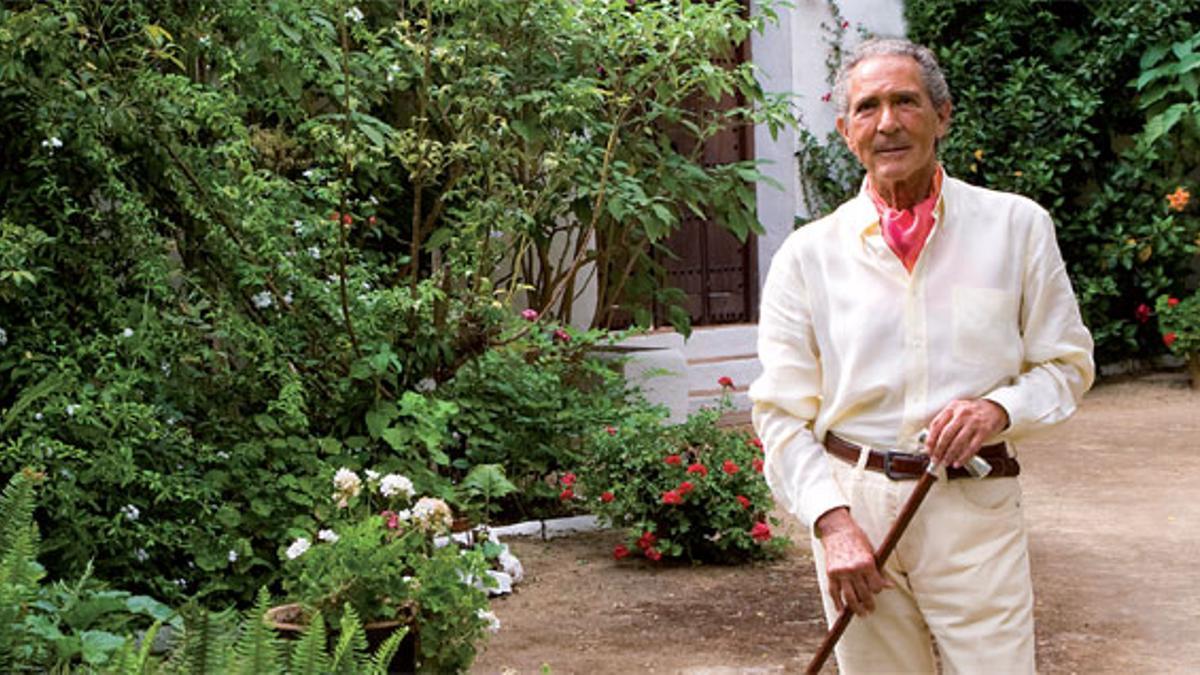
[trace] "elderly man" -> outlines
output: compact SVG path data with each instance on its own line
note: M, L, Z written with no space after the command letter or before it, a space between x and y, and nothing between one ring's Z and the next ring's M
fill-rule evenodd
M765 371L750 389L755 426L767 449L765 474L779 504L812 528L814 556L828 620L848 605L857 615L835 651L842 673L934 672L934 644L945 672L981 673L1034 672L1033 598L1017 478L1016 441L1070 417L1093 380L1092 340L1081 319L1048 213L1027 198L972 186L945 174L935 152L951 121L951 99L943 76L931 51L903 40L874 40L864 43L846 59L837 81L838 131L868 173L860 193L829 215L794 232L773 259L762 297L758 350ZM883 569L876 571L872 556L930 458L946 468ZM992 463L992 477L966 481L965 461L977 454Z

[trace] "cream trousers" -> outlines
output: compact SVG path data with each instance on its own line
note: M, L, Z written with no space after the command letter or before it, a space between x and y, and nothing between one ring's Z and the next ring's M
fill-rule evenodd
M884 576L896 586L876 595L876 611L864 618L855 616L834 652L842 675L890 673L936 673L934 647L944 673L979 674L1035 673L1033 599L1027 545L1020 505L1021 493L1017 478L975 479L939 480L931 489L884 568ZM850 503L852 516L877 548L917 482L893 481L880 473L862 468L865 455L856 467L830 456L834 477ZM823 547L815 537L812 545L826 616L831 625L837 616L827 590Z

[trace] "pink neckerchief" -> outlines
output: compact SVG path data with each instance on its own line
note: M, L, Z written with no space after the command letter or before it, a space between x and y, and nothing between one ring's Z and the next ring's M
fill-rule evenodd
M868 182L868 192L879 216L882 234L890 249L895 253L907 270L911 272L917 261L934 223L934 213L939 199L943 172L939 164L934 176L930 196L910 209L899 210L891 208L878 194L872 185Z

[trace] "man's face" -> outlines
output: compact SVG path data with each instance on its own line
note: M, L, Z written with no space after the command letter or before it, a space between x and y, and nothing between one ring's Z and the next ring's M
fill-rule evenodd
M898 55L888 55L869 58L861 62L851 71L848 81L848 107L844 117L839 117L836 122L838 130L866 170L876 189L889 191L899 188L916 190L918 195L926 188L918 182L931 180L936 164L935 142L945 134L948 128L951 107L948 101L938 108L934 107L921 77L920 66L914 58Z

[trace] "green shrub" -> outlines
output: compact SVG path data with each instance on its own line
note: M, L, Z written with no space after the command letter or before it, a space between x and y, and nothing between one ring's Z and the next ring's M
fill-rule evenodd
M773 503L762 472L761 444L747 431L717 426L722 409L704 409L677 425L665 425L665 412L654 409L638 412L594 431L577 472L564 475L561 480L564 499L583 503L606 524L627 530L627 541L613 552L617 559L638 553L654 561L662 558L694 561L737 562L780 555L788 543L786 538L772 534L770 526L779 524L769 513Z

